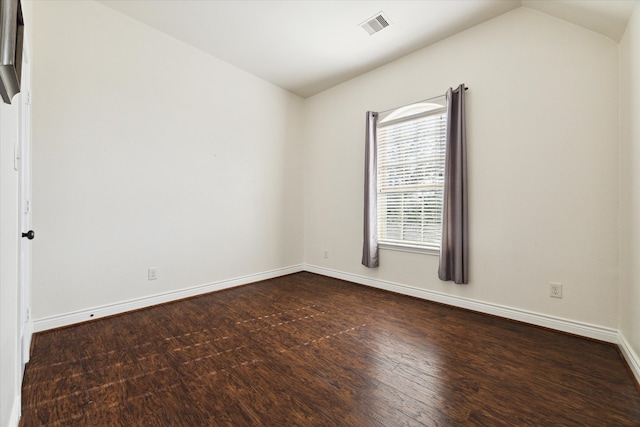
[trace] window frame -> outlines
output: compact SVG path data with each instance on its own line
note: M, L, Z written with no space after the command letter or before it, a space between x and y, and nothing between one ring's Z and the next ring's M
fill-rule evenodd
M426 103L422 102L395 109L387 114L385 118L379 120L376 127L376 136L378 157L377 162L376 192L377 196L376 211L378 226L378 231L377 235L379 248L407 252L431 254L436 255L440 253L444 186L444 179L447 112L446 104ZM428 136L424 134L421 148L426 144L437 146L439 167L435 170L441 178L428 182L423 181L427 178L419 174L402 176L403 178L414 177L422 178L423 183L411 185L404 185L405 191L396 192L399 194L412 194L421 193L426 195L429 188L435 188L436 192L439 190L440 207L439 212L439 230L436 238L420 243L416 241L390 239L389 234L382 236L386 230L385 224L389 224L385 216L381 216L381 203L382 195L391 191L392 185L381 185L382 180L381 164L381 149L385 144L380 136L380 129L405 124L434 116L438 116L434 121L434 126L440 127L436 135L427 140ZM420 215L422 218L419 224L420 233L424 233L424 225L428 222L424 219L425 211L423 210ZM417 159L412 165L419 165L426 160ZM404 207L398 208L401 213L405 211ZM403 219L400 224L408 223ZM433 213L433 208L428 212ZM415 131L421 131L419 127ZM428 128L429 124L424 126Z

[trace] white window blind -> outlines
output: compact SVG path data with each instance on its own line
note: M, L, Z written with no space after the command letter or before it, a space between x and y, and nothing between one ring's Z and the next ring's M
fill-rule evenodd
M378 241L384 244L434 250L439 250L441 242L442 204L443 195L446 118L446 110L442 108L421 114L381 121L378 125L377 134L377 166L378 204L377 208L378 222Z

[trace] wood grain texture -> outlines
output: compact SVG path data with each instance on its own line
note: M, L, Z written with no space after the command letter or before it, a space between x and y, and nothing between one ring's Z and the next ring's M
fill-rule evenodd
M370 288L305 272L34 335L32 358L25 371L21 426L490 426L640 426L640 393L616 346Z

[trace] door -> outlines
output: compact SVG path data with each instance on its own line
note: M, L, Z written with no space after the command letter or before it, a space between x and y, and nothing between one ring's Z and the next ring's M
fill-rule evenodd
M31 212L32 208L31 193L31 99L30 76L30 66L26 50L24 51L23 61L21 91L14 99L19 102L18 146L16 150L16 166L19 172L19 216L21 235L19 250L19 283L20 317L21 357L23 371L29 359L31 338L33 330L31 318L31 240L35 237L31 227Z

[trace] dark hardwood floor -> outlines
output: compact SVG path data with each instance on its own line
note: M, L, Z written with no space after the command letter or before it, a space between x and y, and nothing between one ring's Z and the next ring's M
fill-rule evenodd
M25 371L21 426L395 426L640 426L640 391L615 346L373 289L305 272L35 335L31 360Z

